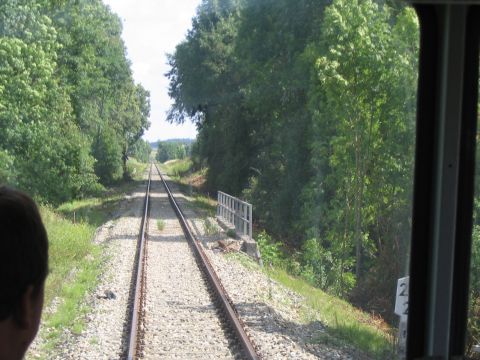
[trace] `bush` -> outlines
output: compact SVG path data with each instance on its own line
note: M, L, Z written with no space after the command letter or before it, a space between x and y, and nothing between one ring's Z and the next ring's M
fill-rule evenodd
M186 174L191 171L193 163L190 159L182 159L184 160L179 160L171 163L167 165L167 173L169 176L176 177L180 177Z
M281 244L273 242L270 236L263 230L256 238L257 245L259 246L261 257L265 265L270 264L276 266L284 266L283 256L283 252L281 250Z
M331 253L323 249L317 238L312 238L304 242L302 249L302 268L303 266L302 274L306 279L314 285L318 286L323 289L327 289L330 284L328 277L328 269L331 268L332 262L332 258Z

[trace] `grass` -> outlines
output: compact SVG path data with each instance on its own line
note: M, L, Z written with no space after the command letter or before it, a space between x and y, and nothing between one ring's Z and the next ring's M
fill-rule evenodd
M219 233L219 230L215 223L213 222L208 218L204 218L203 220L203 224L204 232L206 236L211 236L215 235Z
M53 209L46 207L41 207L41 212L49 237L50 272L45 286L45 305L48 306L54 298L61 299L53 313L44 314L43 322L48 331L44 333L44 348L42 352L52 351L61 341L61 335L65 329L69 329L72 333L77 334L81 332L85 324L85 320L81 315L86 313L88 309L83 300L87 292L95 287L101 271L101 247L91 241L97 226L84 222L74 224L57 213Z
M158 219L157 222L157 226L158 230L162 231L164 229L165 225L165 223L163 219Z
M379 359L384 359L393 349L391 334L384 328L376 318L354 307L346 301L326 293L320 289L313 287L306 281L297 277L292 276L282 269L274 268L268 271L272 278L305 298L306 305L313 310L314 315L327 327L328 334L348 344L352 344L359 349ZM325 340L318 337L318 341Z
M204 211L208 217L215 217L217 202L208 196L203 195L198 192L197 186L192 186L190 182L194 182L200 178L204 178L206 174L206 168L195 172L192 171L193 162L188 158L181 160L172 160L160 165L161 167L173 181L177 183L183 193L193 197L193 201L189 202L189 205L196 210Z
M97 227L106 222L109 217L123 197L123 192L119 192L101 197L94 197L70 201L59 206L56 210L59 213L66 219L79 224L88 224Z
M143 179L143 173L144 175L146 169L149 165L145 163L142 163L138 161L134 158L130 158L127 162L127 170L129 174L129 175L132 179L137 181Z
M142 179L148 164L140 163L134 159L129 159L127 163L127 168L129 172L130 176L133 181L125 181L117 184L100 196L74 200L64 203L55 210L66 218L77 223L87 223L96 227L106 222L110 218L125 194L131 191Z
M103 247L92 242L96 229L112 217L114 211L125 194L135 187L148 165L139 163L134 160L129 160L129 169L133 181L120 183L114 188L107 191L101 196L72 201L62 204L56 209L45 206L40 207L43 220L49 236L49 260L50 272L46 282L45 293L45 308L49 307L54 299L56 305L52 312L44 314L42 319L44 330L38 335L42 337L42 349L39 349L41 358L48 359L62 341L62 334L66 331L79 335L85 327L86 315L90 310L84 299L86 295L94 289L98 283L106 256L103 252Z
M307 322L319 320L325 325L327 331L312 341L335 346L341 346L348 344L368 354L373 358L378 359L392 358L393 344L393 337L380 321L374 317L354 307L347 302L310 285L307 281L289 274L284 270L276 267L267 267L261 268L250 258L236 254L228 254L227 256L237 261L250 270L261 270L274 280L300 295L304 298L305 311L303 315Z
M208 216L213 217L215 216L216 212L216 201L212 199L202 195L198 194L193 194L193 201L190 203L194 208L205 211L207 212Z
M184 158L186 159L168 161L162 165L163 168L166 172L169 177L177 181L182 177L190 172L193 164L190 158Z

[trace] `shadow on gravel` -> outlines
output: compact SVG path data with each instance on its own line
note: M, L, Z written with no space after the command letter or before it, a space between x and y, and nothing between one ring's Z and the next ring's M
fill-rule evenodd
M299 324L286 319L273 308L264 303L238 303L235 305L247 326L260 333L268 333L280 335L281 341L294 342L307 352L312 354L317 357L328 359L345 359L366 360L375 359L375 356L370 356L360 351L345 345L345 341L340 340L334 337L334 333L345 332L349 332L348 328L337 324L335 329L328 327L317 320L304 324ZM383 359L390 358L389 355L384 353L379 358Z
M182 235L169 235L171 236L163 235L154 235L156 236L149 235L148 237L148 241L151 242L186 242L185 237Z

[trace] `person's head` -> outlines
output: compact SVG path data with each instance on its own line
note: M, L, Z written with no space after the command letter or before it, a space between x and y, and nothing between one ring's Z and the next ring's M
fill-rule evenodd
M44 283L48 272L48 238L37 207L32 199L22 192L0 185L0 360L7 359L21 359L38 330L43 304Z

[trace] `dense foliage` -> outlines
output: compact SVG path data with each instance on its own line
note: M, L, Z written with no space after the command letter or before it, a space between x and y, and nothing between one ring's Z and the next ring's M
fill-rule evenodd
M208 164L207 183L211 191L219 190L245 197L253 203L257 223L294 254L293 271L303 274L318 286L351 299L365 307L392 319L396 278L404 276L410 225L410 206L412 186L415 106L418 47L418 24L414 10L400 6L390 7L386 1L362 0L204 0L199 8L185 39L170 57L170 95L175 100L168 117L173 122L182 122L190 118L198 125L199 133L193 158Z
M0 182L17 186L46 201L58 202L83 195L126 175L126 160L131 147L135 145L148 126L149 104L149 94L142 86L134 83L121 36L121 21L99 0L56 1L40 0L8 0L0 3Z
M141 139L138 140L138 141L133 144L134 145L130 147L129 151L129 155L144 163L148 163L150 159L151 151L152 153L152 148L149 142L145 140Z
M183 140L179 139L171 139L173 140L161 141L157 142L157 148L156 159L160 162L165 162L169 160L176 159L183 159L190 155L192 146L192 140L187 139Z

